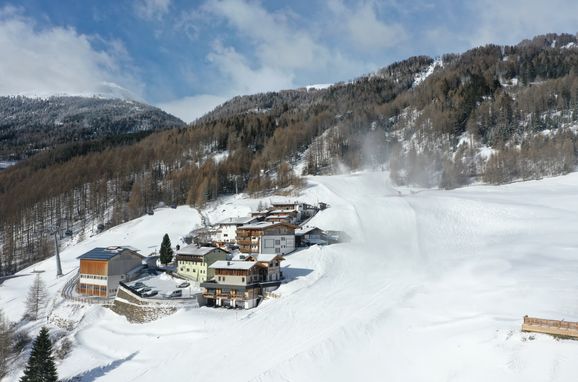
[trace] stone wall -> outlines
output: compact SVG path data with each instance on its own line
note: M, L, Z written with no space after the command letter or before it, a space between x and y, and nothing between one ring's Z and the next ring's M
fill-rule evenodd
M117 295L111 308L115 313L125 316L131 322L140 323L149 322L174 313L180 308L187 307L191 307L195 308L199 307L197 299L181 300L153 299L140 297L129 289L120 285L118 289Z

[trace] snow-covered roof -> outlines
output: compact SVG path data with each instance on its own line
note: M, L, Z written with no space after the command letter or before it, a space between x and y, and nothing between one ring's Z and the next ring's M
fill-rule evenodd
M278 225L286 225L294 227L290 224L282 222L256 222L256 223L244 225L238 228L241 229L256 229L260 230Z
M277 223L267 222L257 222L255 223L244 225L238 228L245 229L261 229L269 227Z
M284 259L283 257L278 254L262 254L262 253L257 255L257 261L260 262L269 262L279 257L279 258Z
M220 249L215 247L197 246L196 244L192 244L185 247L184 247L177 251L177 255L203 256L204 256L215 250Z
M312 226L309 226L305 227L300 227L295 230L295 235L298 236L304 235L316 229L320 229L318 227Z
M296 209L284 210L277 209L269 212L271 214L285 214L293 212L293 213L297 213L298 211Z
M112 246L110 247L98 247L91 250L76 258L79 259L106 260L109 260L116 256L120 254L125 250L129 250L139 257L144 257L139 254L131 247Z
M241 225L250 223L256 220L255 217L247 216L249 217L231 217L218 222L217 224L220 225Z
M208 267L214 269L229 269L244 270L248 270L255 266L257 262L249 261L232 261L218 260Z
M275 214L277 215L272 215L268 216L265 218L266 220L279 219L288 219L292 217L292 216L285 214Z

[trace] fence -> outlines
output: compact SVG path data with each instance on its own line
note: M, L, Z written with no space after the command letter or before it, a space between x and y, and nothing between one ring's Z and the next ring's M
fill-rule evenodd
M523 319L522 331L535 332L561 336L573 337L578 338L578 322L567 321L563 320L557 320L543 319L534 317L530 317L526 315Z

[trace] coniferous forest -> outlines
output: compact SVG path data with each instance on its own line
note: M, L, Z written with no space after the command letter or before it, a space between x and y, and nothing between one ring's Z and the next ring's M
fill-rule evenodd
M534 179L574 171L576 164L576 127L578 123L578 47L576 36L551 34L524 41L515 46L490 45L434 59L422 56L395 63L374 73L320 90L298 89L233 98L194 123L121 139L112 134L82 150L83 137L73 151L50 145L0 173L0 274L10 274L52 254L54 250L53 235L61 236L90 227L105 229L146 213L160 204L201 206L219 196L239 192L257 192L299 185L301 181L293 168L298 161L305 161L303 175L330 173L343 168L356 169L368 166L386 166L394 183L427 187L453 188L477 181L499 184L521 179ZM102 121L96 118L91 123L95 130ZM2 136L13 136L0 129Z

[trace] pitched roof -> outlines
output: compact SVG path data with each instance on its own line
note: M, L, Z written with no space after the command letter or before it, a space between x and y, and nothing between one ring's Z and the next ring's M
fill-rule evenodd
M279 258L282 260L284 260L284 258L278 254L263 254L261 253L257 255L257 261L260 262L269 262L275 259L275 258Z
M245 270L249 270L257 264L256 262L248 261L230 261L218 260L208 267L214 269L226 269Z
M292 216L285 214L279 214L277 215L271 215L266 217L265 220L280 219L288 219L292 218Z
M300 227L294 231L296 236L304 235L312 231L317 229L323 231L319 228L314 226L309 226L305 227Z
M133 247L111 246L113 247L98 247L91 250L76 258L79 259L106 260L109 260L125 251L130 251L131 253L140 257L144 257L135 251Z
M239 229L258 229L260 230L272 227L278 225L283 225L293 227L297 227L290 224L281 222L258 222L256 223L244 225L238 228Z
M203 256L204 256L210 253L214 250L222 250L222 249L214 247L198 246L196 244L192 244L187 246L186 246L177 251L177 255Z
M241 225L250 223L256 220L256 218L251 216L248 216L244 217L232 217L218 222L217 224L220 225Z

